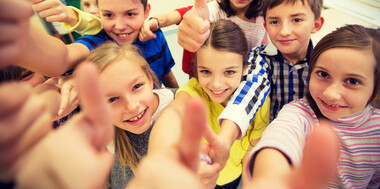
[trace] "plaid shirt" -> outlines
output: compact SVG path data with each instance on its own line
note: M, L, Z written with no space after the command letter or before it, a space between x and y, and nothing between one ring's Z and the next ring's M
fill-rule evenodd
M271 108L270 119L271 121L276 117L278 113L284 105L290 102L295 99L299 99L304 97L306 93L309 76L308 70L309 68L310 55L313 48L312 42L310 41L306 57L295 64L294 65L283 57L273 44L270 44L256 51L259 55L255 62L268 62L270 66L269 74L270 80L271 89L270 93L271 103Z

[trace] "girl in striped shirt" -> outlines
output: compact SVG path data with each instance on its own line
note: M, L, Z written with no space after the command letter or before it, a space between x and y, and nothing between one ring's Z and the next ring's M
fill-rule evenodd
M380 97L379 91L380 87L379 79L380 69L380 31L363 27L358 25L348 25L333 32L324 37L317 45L312 54L309 71L310 76L308 97L294 101L283 107L278 116L265 130L261 140L251 152L247 166L248 177L253 177L251 184L260 179L266 178L284 180L282 176L287 174L297 166L298 168L302 159L305 142L314 127L318 127L320 119L326 119L331 123L341 142L340 156L338 162L336 175L332 181L327 184L324 188L379 188L380 182L380 110L373 107L369 104Z

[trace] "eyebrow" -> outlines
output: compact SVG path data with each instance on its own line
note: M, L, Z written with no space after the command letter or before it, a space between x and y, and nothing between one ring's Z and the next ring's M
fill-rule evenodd
M137 83L137 80L138 82L140 78L143 78L143 75L140 75L135 78L130 82L128 82L128 86L132 85L133 84ZM115 96L112 91L110 93L106 93L105 96L108 97Z
M132 8L134 9L129 9L123 12L125 12L137 11L139 9L137 8ZM103 9L101 9L102 12L114 12L109 10Z
M236 69L240 67L238 66L232 66L225 68L226 69ZM210 69L204 66L197 66L198 68L205 69Z
M296 14L291 14L291 17L305 16L306 16L306 13L294 13ZM274 16L272 17L268 17L268 19L277 19L280 17L278 16Z

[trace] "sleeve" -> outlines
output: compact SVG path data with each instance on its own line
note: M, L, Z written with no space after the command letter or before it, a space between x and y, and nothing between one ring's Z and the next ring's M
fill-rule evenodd
M187 6L189 7L178 8L180 9L175 9L175 11L177 11L181 16L181 20L182 20L185 13L190 10L193 6Z
M379 189L380 187L380 169L376 169L375 172L372 177L367 187L367 188L372 189Z
M100 32L103 27L102 26L100 19L94 15L82 11L74 7L70 6L68 7L71 7L78 15L79 20L78 23L73 26L71 26L68 24L64 22L62 23L64 28L68 31L74 31L83 35L94 35Z
M276 149L284 154L290 161L294 166L298 166L301 162L302 155L306 137L311 133L314 123L314 114L309 111L305 111L305 107L298 105L300 104L292 103L285 105L278 115L276 119L267 127L262 136L259 143L253 149L248 156L247 163L245 170L250 178L251 174L254 168L254 163L257 153L261 150L265 148L272 148Z
M264 103L270 91L269 70L269 64L264 58L260 56L260 49L258 46L255 50L250 53L248 61L250 64L243 79L243 80L228 103L224 110L218 118L218 122L220 125L223 119L227 119L232 121L240 127L241 133L240 139L245 134L251 122L259 109ZM240 116L233 116L238 115Z
M162 54L164 70L163 75L168 74L171 70L172 68L175 64L174 60L171 53L168 45L164 35L161 30L156 30L159 32L155 32L157 36L160 40L160 42L162 45Z

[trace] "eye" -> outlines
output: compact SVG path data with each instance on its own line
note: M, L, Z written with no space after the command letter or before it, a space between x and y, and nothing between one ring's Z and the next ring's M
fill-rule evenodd
M136 15L133 13L127 13L127 17L128 15L130 17Z
M109 98L108 102L111 103L117 100L118 99L120 98L117 97L111 97L113 98Z
M208 75L206 74L211 74L211 72L207 70L201 70L200 73L204 74Z
M321 71L317 71L316 73L319 77L326 78L329 76L327 72Z
M142 87L144 85L142 84L136 84L133 88L133 90L136 90Z
M273 20L268 23L270 24L278 24L278 21L277 20Z
M230 75L234 74L236 72L232 70L227 70L226 72L225 70L225 74Z
M296 18L295 17L294 22L301 22L303 20L300 18Z
M86 2L82 5L85 7L90 7L90 4L87 2Z
M20 77L20 80L23 81L27 81L31 79L33 77L34 73L35 72L29 71L25 71L27 72L23 72Z
M110 13L104 13L103 16L109 18L111 18L113 15Z
M361 84L361 81L357 80L359 79L350 78L348 80L347 78L347 83L351 84L352 85L356 85Z

